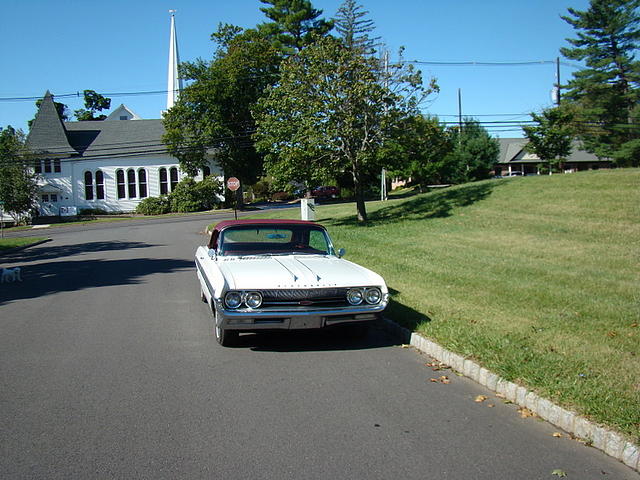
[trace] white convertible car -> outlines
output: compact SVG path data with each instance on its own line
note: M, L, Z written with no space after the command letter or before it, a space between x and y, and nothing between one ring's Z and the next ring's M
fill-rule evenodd
M209 245L197 247L195 260L197 273L200 283L202 300L207 303L213 314L216 340L223 346L230 346L237 340L239 333L279 329L316 329L343 324L361 325L374 320L387 306L389 295L383 278L370 270L341 258L345 251L336 252L325 228L317 223L298 220L237 220L219 222L213 230Z

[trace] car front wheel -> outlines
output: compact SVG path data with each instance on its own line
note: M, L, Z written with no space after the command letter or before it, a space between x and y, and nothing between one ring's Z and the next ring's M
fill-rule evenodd
M232 330L227 330L223 329L216 325L214 329L217 342L221 345L225 347L235 346L239 337L239 332Z
M234 330L229 330L221 328L218 324L216 316L216 312L215 307L212 307L212 317L215 337L217 342L221 345L225 347L229 347L235 345L239 337L239 332Z

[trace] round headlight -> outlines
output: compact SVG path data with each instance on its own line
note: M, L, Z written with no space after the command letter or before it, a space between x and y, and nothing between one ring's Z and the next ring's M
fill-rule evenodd
M231 291L225 295L225 304L227 308L234 309L238 308L242 302L242 297L240 293L241 292Z
M362 303L363 299L363 294L361 289L350 289L347 293L347 301L352 305L358 305Z
M258 292L248 292L245 297L245 304L250 308L255 309L260 307L262 303L262 295Z
M381 293L380 289L373 287L375 288L367 288L365 291L365 296L364 294L365 301L369 304L376 304L380 302L382 297L382 293Z

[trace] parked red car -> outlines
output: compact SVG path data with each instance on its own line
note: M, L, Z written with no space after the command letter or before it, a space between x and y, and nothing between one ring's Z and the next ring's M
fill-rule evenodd
M311 196L318 198L337 198L340 192L339 188L335 186L320 186L311 190Z

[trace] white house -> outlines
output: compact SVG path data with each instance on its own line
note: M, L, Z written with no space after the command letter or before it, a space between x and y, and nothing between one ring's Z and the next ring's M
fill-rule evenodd
M165 131L161 119L142 119L125 105L120 105L104 121L63 122L58 116L52 95L47 90L27 137L27 146L37 155L33 169L40 176L39 185L38 212L41 216L64 215L74 215L84 209L100 209L110 212L131 212L145 198L170 193L182 178L177 159L169 154L161 138ZM180 80L177 76L177 47L174 18L172 11L171 24L167 110L173 105L181 88ZM198 174L196 181L211 173L218 176L223 174L211 159L209 166Z

